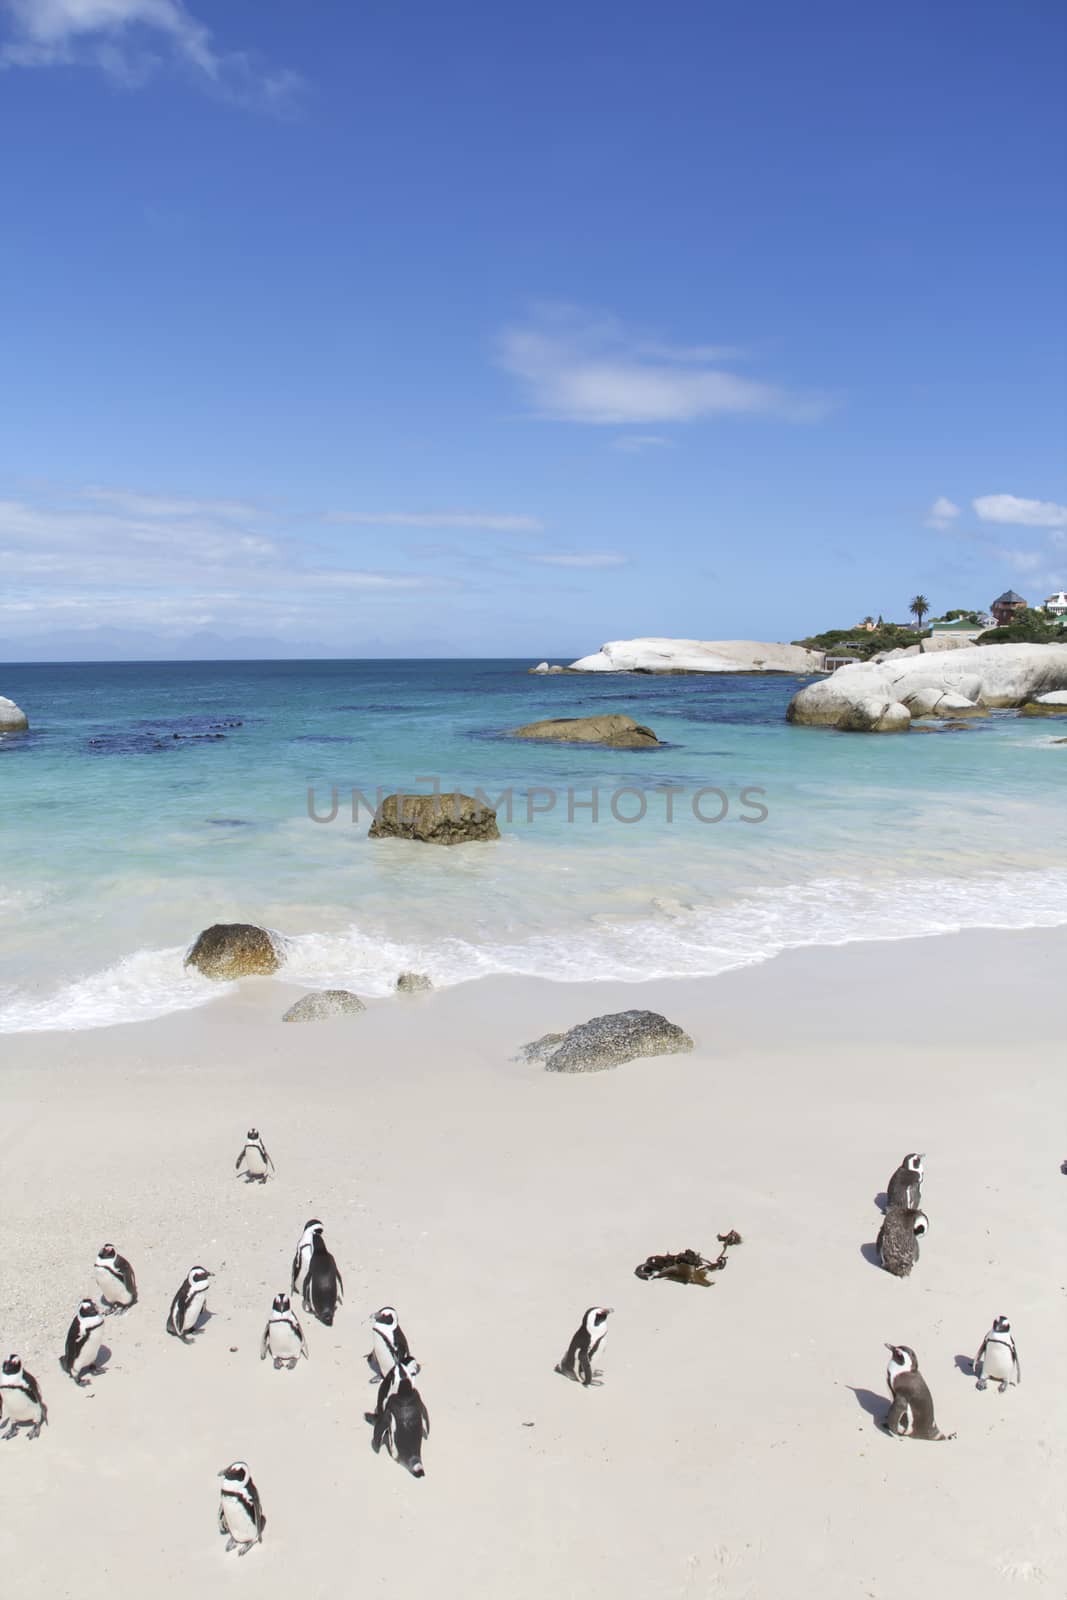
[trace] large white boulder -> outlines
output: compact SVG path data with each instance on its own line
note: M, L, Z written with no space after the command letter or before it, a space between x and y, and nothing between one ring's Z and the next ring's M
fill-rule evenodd
M28 719L23 711L10 699L0 695L0 733L24 731L28 728Z
M1054 691L1067 690L1067 645L1007 644L983 646L879 662L859 663L838 669L834 674L797 692L787 711L788 721L808 725L841 726L843 718L855 725L857 708L869 701L904 704L915 715L945 715L954 717L993 707L1020 707Z
M805 674L822 669L823 653L795 645L744 640L708 641L661 638L639 638L606 643L595 653L579 659L571 664L569 671L588 672L706 673L767 672Z

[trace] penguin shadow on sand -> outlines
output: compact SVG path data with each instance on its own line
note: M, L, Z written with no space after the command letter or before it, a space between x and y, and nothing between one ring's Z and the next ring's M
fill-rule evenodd
M970 1377L976 1377L974 1362L974 1357L970 1355L957 1354L954 1359L954 1363L957 1370L964 1375Z
M873 1197L874 1203L878 1210L884 1214L888 1208L888 1196L886 1191L881 1191Z
M884 1427L885 1421L890 1409L891 1402L884 1394L880 1394L863 1387L844 1385L855 1397L858 1404L863 1411L874 1419L880 1428Z
M864 1243L860 1247L860 1254L867 1263L882 1271L882 1264L878 1248L875 1242Z

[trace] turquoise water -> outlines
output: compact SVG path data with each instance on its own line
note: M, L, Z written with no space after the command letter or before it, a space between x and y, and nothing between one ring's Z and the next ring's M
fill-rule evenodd
M783 712L799 680L774 677L530 677L526 661L310 662L0 667L0 690L28 711L31 733L0 738L0 1030L101 1025L210 1002L219 989L182 970L181 955L202 926L221 919L261 922L286 939L287 978L385 995L403 967L426 971L441 985L504 971L568 980L713 974L800 944L1067 921L1063 794L1067 750L1052 743L1062 726L999 714L965 732L869 738L787 726ZM445 850L367 839L368 813L351 820L351 792L430 789L503 794L500 844ZM541 716L586 714L622 710L653 727L666 747L628 753L514 741L506 730Z

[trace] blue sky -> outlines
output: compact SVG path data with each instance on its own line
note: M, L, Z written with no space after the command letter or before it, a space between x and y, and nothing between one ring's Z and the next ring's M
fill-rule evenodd
M571 656L630 635L790 638L874 613L900 618L919 589L935 607L986 604L1008 586L1036 599L1067 583L1064 99L1067 12L1059 0L900 0L892 6L774 0L508 4L390 0L0 0L0 137L7 155L0 272L6 407L0 438L0 659L270 654Z

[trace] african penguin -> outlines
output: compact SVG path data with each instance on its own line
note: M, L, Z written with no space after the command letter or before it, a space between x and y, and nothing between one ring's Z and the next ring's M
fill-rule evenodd
M64 1353L60 1358L60 1367L80 1386L85 1386L88 1380L86 1374L94 1368L100 1351L104 1320L95 1303L88 1298L81 1302L67 1333Z
M276 1371L284 1366L293 1371L300 1356L307 1358L308 1352L302 1328L296 1314L292 1311L289 1297L282 1292L274 1297L271 1314L263 1334L261 1344L261 1360L271 1354Z
M94 1265L94 1273L100 1292L100 1302L105 1314L121 1314L137 1302L138 1296L135 1274L128 1260L117 1253L113 1244L105 1244L100 1250Z
M887 1187L887 1210L895 1207L906 1210L916 1210L920 1208L925 1156L921 1154L909 1153L903 1160L891 1177Z
M304 1277L302 1307L327 1326L332 1325L336 1309L343 1298L343 1284L336 1262L326 1246L321 1222L312 1232L310 1257Z
M1010 1384L1021 1384L1021 1370L1010 1322L1004 1316L997 1316L990 1331L986 1335L973 1363L978 1389L985 1390L990 1379L998 1383L999 1393L1004 1393Z
M43 1424L47 1423L48 1415L37 1380L24 1368L17 1354L10 1354L0 1366L0 1426L0 1438L12 1439L20 1427L29 1427L29 1439L37 1439Z
M315 1231L321 1231L324 1225L317 1219L310 1219L305 1225L294 1256L291 1274L291 1293L296 1294L302 1291L311 1255Z
M944 1440L954 1438L956 1434L946 1435L938 1429L934 1416L934 1406L928 1386L919 1372L917 1359L913 1350L908 1346L886 1344L891 1356L887 1369L887 1382L893 1401L883 1424L884 1431L896 1437L908 1436L926 1440Z
M430 1428L428 1411L412 1380L416 1363L397 1362L379 1387L377 1411L373 1416L374 1426L372 1448L377 1455L384 1441L391 1456L417 1478L424 1478L425 1472L421 1458L422 1441L429 1436Z
M194 1266L175 1294L166 1322L166 1331L186 1343L190 1342L191 1337L197 1330L197 1325L205 1307L208 1283L213 1274L201 1266Z
M592 1386L601 1375L592 1369L592 1362L606 1334L606 1324L612 1308L594 1307L587 1310L564 1355L556 1366L555 1371L587 1386Z
M251 1127L247 1134L245 1143L236 1161L235 1170L239 1172L244 1167L246 1182L267 1182L268 1170L273 1170L274 1165L257 1129Z
M373 1347L366 1359L372 1371L372 1382L388 1377L394 1366L399 1363L409 1369L410 1376L415 1377L420 1370L420 1366L412 1357L407 1339L399 1323L397 1312L392 1306L386 1306L377 1311L370 1320L373 1332Z
M245 1555L254 1543L261 1542L266 1522L258 1491L246 1463L237 1460L217 1475L222 1481L218 1518L219 1532L227 1537L226 1552L238 1549L240 1556Z
M918 1241L929 1229L928 1219L923 1211L907 1210L894 1206L889 1208L877 1238L877 1248L883 1268L895 1276L907 1277L920 1256Z

